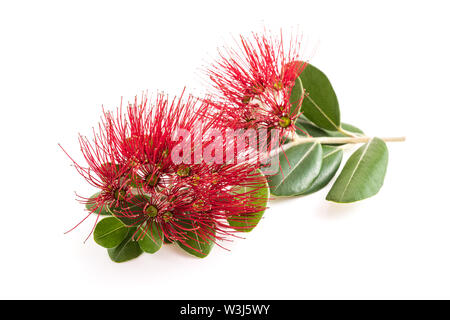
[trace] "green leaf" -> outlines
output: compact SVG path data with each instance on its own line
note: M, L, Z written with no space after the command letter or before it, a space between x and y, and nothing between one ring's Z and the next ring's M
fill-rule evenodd
M127 201L123 201L113 206L111 205L108 210L112 215L121 221L128 226L136 226L140 221L145 201L148 201L148 197L141 195L136 195Z
M240 187L236 193L242 195L246 196L250 196L251 198L246 204L246 206L253 206L259 208L262 206L267 207L267 203L269 199L269 188L266 180L264 175L262 174L261 170L257 169L257 171L260 176L261 182L255 184L251 186ZM265 211L265 209L258 212L250 214L245 215L243 214L234 216L228 219L229 224L237 230L243 232L248 232L252 231L259 222ZM237 197L237 199L241 199L241 197Z
M98 222L93 233L94 237L94 241L101 246L107 248L113 248L119 245L124 239L128 233L128 228L119 220L114 217L107 217Z
M309 63L300 75L300 79L306 92L301 108L305 116L315 124L321 128L334 131L338 131L340 124L340 115L339 104L333 88L329 80L325 74L317 68L310 64Z
M352 133L360 134L361 135L365 133L360 129L350 124L345 123L341 123L341 128ZM327 131L332 135L330 136L339 137L345 137L345 135L339 132Z
M284 153L279 153L279 158L281 169L276 175L270 176L268 178L268 183L271 188L271 193L277 196L294 196L305 192L319 174L321 168L322 158L322 149L320 143L307 143L291 147Z
M345 203L357 201L370 197L376 194L383 184L388 162L388 150L385 142L378 138L373 138L367 143L360 147L348 160L333 186L327 195L326 199L334 202Z
M88 211L91 211L92 208L95 207L95 198L97 198L100 193L101 192L98 192L93 195L92 195L88 201L85 206ZM100 208L98 208L92 212L102 215L111 215L110 211L108 210L108 206L105 204L101 209L100 211Z
M314 124L302 117L299 117L296 122L295 124L296 128L296 133L301 137L307 137L309 133L310 137L325 137L329 136L329 132L333 132L332 131L328 131L320 128L314 125Z
M300 78L296 78L295 83L292 89L289 101L292 105L291 110L291 115L295 115L295 111L297 111L297 115L300 112L301 108L297 109L298 105L301 100L304 91L302 83L300 80Z
M313 193L323 188L329 183L336 173L339 167L342 160L343 155L343 151L340 149L332 146L322 145L323 153L322 164L319 175L317 177L305 192L300 195L305 195Z
M214 238L212 235L209 237L204 237L206 236L201 237L195 230L196 227L193 225L192 221L186 220L183 224L185 228L189 228L191 230L185 232L186 238L185 242L177 241L177 243L181 249L197 257L202 258L206 257L210 252L214 244ZM211 232L214 233L216 232L211 227Z
M296 122L296 128L297 126L296 133L301 137L306 137L308 133L312 137L348 137L341 132L335 131L331 131L319 128L312 123L304 117L299 117ZM352 125L344 123L341 123L341 127L345 130L357 135L365 134L362 130Z
M152 254L156 252L161 248L162 244L163 233L160 226L158 222L152 222L151 224L151 228L148 229L142 239L138 240L138 243L140 247L144 252ZM140 228L140 232L144 232L145 228L145 226L141 227Z
M136 228L132 227L133 228L128 228L128 233L123 241L116 247L107 249L109 255L111 260L118 263L128 261L137 257L141 255L143 251L142 250L137 242L133 240L133 235L136 231Z

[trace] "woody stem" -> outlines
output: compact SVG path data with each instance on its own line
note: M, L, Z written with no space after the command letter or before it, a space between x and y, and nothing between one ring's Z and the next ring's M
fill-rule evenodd
M368 136L354 137L300 137L296 136L293 141L285 146L292 146L307 143L313 142L317 142L323 144L346 144L351 143L355 144L360 143L365 143L371 140L373 138ZM380 139L386 142L401 142L405 141L406 137L384 137Z

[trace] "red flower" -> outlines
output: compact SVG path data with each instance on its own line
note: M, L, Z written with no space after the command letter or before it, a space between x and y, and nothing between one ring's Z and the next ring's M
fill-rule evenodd
M88 167L83 167L74 162L77 169L87 181L101 190L97 197L88 200L94 205L89 214L99 208L107 206L114 215L131 227L138 227L134 237L136 241L150 232L153 238L154 229L170 241L178 241L189 247L188 241L194 231L196 237L205 241L223 240L236 231L229 226L227 219L239 215L251 216L265 208L265 199L261 199L261 206L253 199L261 183L261 176L254 174L256 165L249 162L224 164L212 162L206 162L203 158L203 152L212 142L198 145L192 142L210 137L215 121L204 122L211 106L208 102L193 98L168 100L165 95L158 95L153 103L149 103L145 95L140 103L136 100L127 106L125 113L120 106L115 113L104 112L104 117L91 143L87 138L80 137L81 148ZM184 130L191 134L188 142L188 153L178 158L186 161L179 163L173 159L180 155L179 142L173 138ZM252 191L242 194L238 189L251 186L256 187Z
M66 151L62 148L72 161L76 169L85 179L90 184L100 190L96 196L89 198L78 196L80 202L90 206L90 210L87 216L71 229L68 232L73 230L90 216L94 211L102 211L105 207L118 205L122 202L132 197L129 186L129 176L130 168L129 163L118 163L116 153L111 146L107 142L106 136L102 134L95 134L92 144L87 138L80 135L79 140L80 146L87 165L86 167L82 166L70 157ZM98 215L95 224L97 223L99 217ZM92 234L93 228L88 237Z
M189 231L194 231L196 236L202 241L209 241L226 240L228 236L233 235L236 230L229 228L228 219L233 217L240 216L252 217L255 213L264 209L266 199L261 199L260 205L252 197L261 185L261 177L250 172L251 166L228 166L218 171L196 177L190 176L184 181L179 181L171 186L139 194L128 201L127 205L113 211L117 217L138 228L134 236L139 239L152 230L159 230L158 238L164 237L171 241L178 241L185 245L190 247L187 241L193 239ZM254 187L255 190L243 195L236 192L239 187ZM253 206L249 206L249 197L253 199ZM208 168L211 172L211 167L201 165L203 169ZM240 229L254 227L249 225Z
M279 37L275 37L268 34L253 34L251 38L240 37L240 47L220 52L220 56L218 60L207 72L217 93L213 95L212 100L218 112L218 118L222 119L222 125L234 128L262 128L271 129L276 128L280 129L281 137L295 131L295 121L298 116L302 98L292 103L289 101L296 79L306 66L305 63L297 63L300 58L300 43L297 38L292 38L286 47L281 31Z

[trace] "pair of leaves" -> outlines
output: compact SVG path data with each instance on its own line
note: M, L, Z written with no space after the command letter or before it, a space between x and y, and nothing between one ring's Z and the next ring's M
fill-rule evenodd
M130 260L139 256L142 252L151 253L157 252L162 247L162 232L158 223L151 223L147 228L145 224L139 227L133 227L127 226L121 221L114 217L108 217L101 220L97 225L94 231L94 241L100 245L108 249L108 253L111 259L116 262L122 262Z
M319 190L329 183L337 171L342 160L342 150L333 146L321 145L317 143L307 143L294 146L279 155L280 169L277 174L268 178L272 194L279 196L290 196L305 195ZM344 137L347 132L357 135L364 134L361 130L351 125L341 123L339 105L336 95L328 79L324 73L312 65L308 65L300 75L291 93L291 102L298 98L299 90L305 90L306 94L303 100L302 109L303 115L299 117L296 123L298 136L327 137ZM327 200L338 202L352 202L364 199L377 193L383 184L388 158L388 152L385 144L380 138L374 138L359 148L349 159L327 196Z
M141 224L138 228L136 235L137 238L139 238L138 242L142 250L147 253L154 253L160 249L162 245L164 237L160 224L158 222L150 220L142 224L140 220L145 215L141 212L144 205L142 204L150 200L149 198L143 195L135 195L129 202L121 205L123 206L111 207L110 210L115 218L120 220L125 226L132 227ZM137 216L134 218L131 216Z
M94 240L100 245L106 248L111 259L115 262L124 262L135 258L142 254L142 250L138 243L132 239L137 228L130 228L126 226L119 220L114 217L108 217L101 220L97 225L94 231Z
M335 175L341 163L343 155L343 151L338 148L324 145L322 148L322 160L321 167L320 171L318 175L311 184L301 195L307 195L318 191L327 185Z
M138 214L139 207L133 204L147 200L136 195L129 203L122 203L122 205L108 207L108 214L113 216L102 219L97 225L94 231L94 239L96 243L108 249L108 253L111 259L116 262L124 262L138 257L142 252L151 253L155 253L161 248L163 241L163 234L159 224L155 222L151 223L147 222L137 228L137 220L127 216L124 212L131 214ZM214 244L212 240L201 241L192 225L185 228L191 230L186 232L186 240L184 243L178 242L181 248L189 253L202 258L207 256ZM189 223L188 220L185 224Z
M310 194L319 190L328 184L338 169L342 159L342 150L329 146L322 146L318 143L307 143L293 146L284 153L279 155L280 169L277 174L268 178L269 185L273 194L277 196L294 196Z
M275 175L268 178L272 193L277 196L294 196L311 194L323 188L329 183L336 173L342 160L343 153L341 149L316 143L308 143L295 146L279 156L281 170ZM375 195L383 185L388 161L388 152L385 142L378 138L374 138L367 143L360 147L349 159L326 197L327 200L343 203L359 201Z

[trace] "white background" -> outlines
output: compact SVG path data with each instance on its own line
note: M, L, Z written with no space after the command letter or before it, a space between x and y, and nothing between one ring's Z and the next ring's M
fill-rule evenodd
M2 1L0 5L0 65L1 147L0 298L185 298L286 299L315 298L450 298L449 134L449 9L446 1L189 1ZM217 47L229 42L230 36L262 30L265 25L269 29L300 30L305 36L306 52L317 45L316 53L309 59L329 76L340 100L342 119L363 128L368 135L391 136L407 135L407 142L389 144L390 160L384 187L375 197L356 204L340 205L324 201L328 188L308 197L272 202L261 224L243 240L239 239L228 245L230 252L216 247L206 259L195 259L173 246L166 246L155 255L146 254L131 262L118 265L110 261L105 250L91 240L82 244L92 225L92 220L68 235L62 234L84 216L83 206L75 201L74 191L87 196L94 192L77 174L56 143L61 143L75 158L81 159L77 139L77 132L88 134L99 118L102 104L108 109L115 109L123 95L125 102L145 90L179 94L184 86L196 95L204 91L201 69L215 56Z

